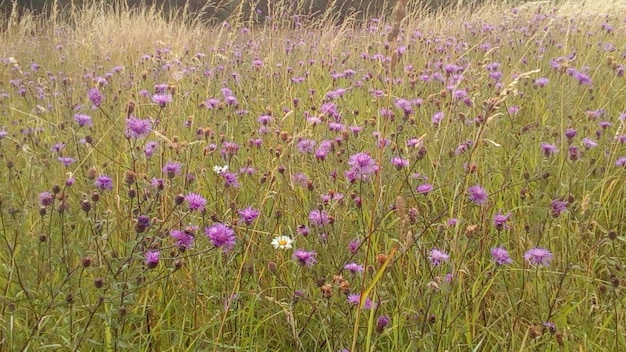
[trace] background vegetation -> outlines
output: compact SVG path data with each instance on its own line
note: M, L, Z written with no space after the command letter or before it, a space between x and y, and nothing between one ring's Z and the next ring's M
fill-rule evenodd
M403 0L363 21L328 10L313 17L295 16L289 0L268 9L269 18L251 17L244 7L225 8L226 21L212 21L185 10L168 14L155 7L128 8L125 4L96 2L62 11L53 6L47 16L10 12L2 22L0 54L0 349L10 351L45 350L98 351L144 350L165 351L438 351L618 351L625 345L626 197L625 10L623 2L493 3L434 12Z

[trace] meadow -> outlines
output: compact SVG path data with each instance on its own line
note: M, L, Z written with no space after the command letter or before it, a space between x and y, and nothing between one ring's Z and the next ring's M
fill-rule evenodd
M50 17L10 16L0 36L0 348L7 351L617 351L626 346L626 242L626 97L626 5L618 1L588 2L573 1L514 4L499 2L430 13L412 1L361 22L348 18L340 23L330 12L313 18L296 15L289 1L278 1L268 14L235 12L227 22L209 25L183 11L167 15L154 8L133 9L94 3L82 9L53 10Z

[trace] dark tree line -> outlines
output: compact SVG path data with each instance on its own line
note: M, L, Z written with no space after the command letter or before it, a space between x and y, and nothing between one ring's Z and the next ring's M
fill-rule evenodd
M257 1L243 0L222 0L220 6L215 6L220 0L124 0L128 7L133 8L146 5L150 6L155 5L158 9L162 9L163 14L172 14L186 6L189 13L193 14L201 12L204 18L208 20L220 21L225 19L234 11L243 10L244 19L253 18L261 22L265 20L267 16L272 14L273 7L280 1L274 0L261 0ZM333 5L332 12L338 20L350 15L358 17L371 17L392 9L395 4L396 0L338 0L334 2L330 0L305 0L301 1L281 1L286 4L293 3L289 14L298 15L318 16L324 13ZM21 14L25 10L44 15L50 12L50 8L53 1L49 0L16 0ZM455 0L421 0L420 4L428 9L439 9L448 6L454 6L459 2ZM85 2L89 3L94 0L57 0L61 10L69 10L71 2L76 6L80 6ZM12 0L0 0L0 13L7 17L13 7ZM116 0L99 0L106 4L113 4ZM474 5L485 0L473 0ZM295 3L300 3L300 8L295 8ZM284 11L281 16L285 17Z

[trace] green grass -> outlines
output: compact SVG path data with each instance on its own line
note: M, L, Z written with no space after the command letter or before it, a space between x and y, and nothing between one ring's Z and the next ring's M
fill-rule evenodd
M0 140L0 337L2 350L307 351L444 351L615 351L625 344L624 333L624 167L616 165L625 156L624 105L624 8L617 3L585 5L572 1L557 4L489 5L431 13L410 6L396 39L386 43L395 20L388 13L366 23L334 23L332 13L296 24L284 3L273 10L277 17L260 25L235 15L227 24L208 26L183 12L165 21L157 9L132 10L92 5L81 11L60 12L51 18L13 17L0 37L0 130L7 132ZM231 251L215 247L204 231L219 222L233 229L237 241ZM379 168L364 178L348 182L351 157L365 151ZM553 256L548 266L531 264L524 257L534 247L546 248ZM127 117L150 121L151 131L138 137L127 134ZM180 249L170 233L196 226L192 247ZM206 199L205 212L192 211L184 197L195 192ZM225 166L238 177L239 187L228 187L214 168ZM513 263L498 266L490 252L499 245L507 249ZM292 256L297 249L316 252L316 262L308 267ZM486 189L487 201L477 205L467 194L474 184ZM293 249L275 249L270 243L278 235L291 236ZM152 99L160 84L173 101L160 106ZM238 212L250 206L261 212L247 225ZM321 227L309 218L314 209L330 216ZM87 92L95 87L103 96L102 104L94 107ZM438 266L429 257L435 248L450 256ZM100 189L95 181L104 174L111 178L112 189ZM155 268L145 263L148 250L161 253ZM93 126L79 126L74 114L90 115ZM169 178L162 170L171 161L181 165ZM347 262L364 266L362 274L344 269ZM412 111L403 112L396 99L410 100ZM511 215L500 228L494 222L495 214ZM547 157L540 144L552 144L557 152ZM316 141L311 152L302 152L304 140ZM392 157L405 158L409 166L395 167ZM238 104L229 104L224 88L230 89ZM417 186L431 184L433 190L421 195ZM150 141L157 145L151 157L144 150ZM70 156L75 161L65 167L57 158ZM43 191L52 196L51 205L40 201ZM554 201L564 202L563 212L551 208ZM381 316L389 317L389 325L377 326ZM140 226L139 215L149 218L149 226ZM347 301L352 294L362 295L353 305ZM576 129L576 137L566 138L566 129ZM327 140L330 149L314 153ZM336 115L324 109L334 102ZM224 149L232 141L238 148Z

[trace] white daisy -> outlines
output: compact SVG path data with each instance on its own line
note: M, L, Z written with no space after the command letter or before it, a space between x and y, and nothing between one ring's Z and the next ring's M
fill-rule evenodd
M291 249L292 247L293 241L290 237L285 235L281 235L274 238L271 243L274 248L277 249Z
M213 171L218 174L220 174L227 171L228 169L228 165L221 166L217 165L216 164L213 168Z

